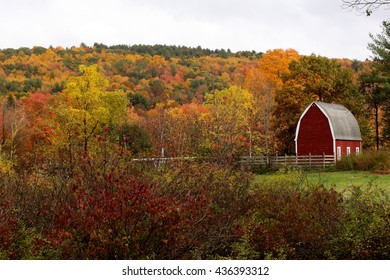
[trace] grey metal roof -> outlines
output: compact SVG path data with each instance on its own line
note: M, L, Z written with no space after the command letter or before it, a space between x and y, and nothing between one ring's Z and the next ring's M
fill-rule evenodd
M358 123L356 119L353 115L348 109L341 105L321 102L314 102L328 118L332 127L332 131L334 139L341 140L357 140L361 141L362 139L360 129Z

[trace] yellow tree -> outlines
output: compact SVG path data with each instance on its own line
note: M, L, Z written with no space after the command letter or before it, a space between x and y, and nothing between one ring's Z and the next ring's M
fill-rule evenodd
M14 95L10 94L0 102L0 110L1 108L0 117L0 152L4 152L5 149L9 152L8 156L10 160L13 160L16 154L16 150L22 143L22 141L25 136L25 129L27 125L27 121L25 113L18 103Z
M81 148L85 155L89 153L90 142L96 134L102 133L105 128L112 127L119 122L125 119L128 100L122 91L107 91L108 81L98 71L97 66L80 66L79 69L82 74L81 76L71 77L66 83L62 98L57 109L57 113L59 124L58 130L59 138L63 144L66 143L66 149L68 153L71 162L77 148Z
M203 146L213 152L219 157L223 158L243 154L248 147L251 154L252 146L253 129L251 119L255 110L253 95L248 91L238 87L234 86L224 90L211 94L205 95L205 107L210 111L202 116L205 125L204 132L204 141Z

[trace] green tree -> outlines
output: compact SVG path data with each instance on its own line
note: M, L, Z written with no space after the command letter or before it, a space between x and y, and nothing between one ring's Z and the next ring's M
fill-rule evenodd
M389 87L388 83L386 83L386 79L377 72L373 70L371 73L365 74L365 73L360 76L361 82L361 87L364 94L366 103L370 112L372 111L372 115L374 116L375 136L375 141L376 149L379 150L381 137L381 133L380 131L382 127L381 124L381 112Z
M128 123L126 122L120 126L117 130L119 134L119 140L120 144L126 148L131 151L132 155L137 156L141 155L146 152L152 149L152 142L148 133L144 128L137 123Z
M373 74L376 78L375 83L380 91L378 94L375 94L375 101L379 107L383 110L383 137L386 141L390 139L390 21L383 21L382 26L382 32L376 35L370 34L372 42L368 44L368 48L372 51L374 60Z
M295 84L300 86L304 94L315 100L326 102L330 102L340 100L345 100L347 95L349 97L354 89L352 86L352 77L351 72L342 68L341 64L334 60L320 56L313 55L309 56L304 56L299 59L299 61L292 61L289 67L290 73L285 77L285 81L293 81Z

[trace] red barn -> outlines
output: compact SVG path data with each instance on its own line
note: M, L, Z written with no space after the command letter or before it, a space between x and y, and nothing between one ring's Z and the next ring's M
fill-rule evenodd
M360 130L357 121L350 111L342 105L319 102L312 102L305 110L302 114L297 125L295 141L295 148L297 156L304 155L334 155L337 160L342 156L352 154L359 154L362 147L362 140Z

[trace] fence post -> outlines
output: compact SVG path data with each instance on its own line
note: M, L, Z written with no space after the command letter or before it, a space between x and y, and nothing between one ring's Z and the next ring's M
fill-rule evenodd
M325 152L323 152L323 168L324 170L326 166L325 161Z
M275 165L277 169L278 167L278 153L276 153L275 160Z

